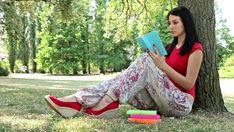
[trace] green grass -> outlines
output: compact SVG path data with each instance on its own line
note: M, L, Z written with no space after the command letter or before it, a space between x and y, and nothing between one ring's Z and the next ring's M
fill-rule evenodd
M85 132L89 131L94 132L104 132L109 131L113 132L126 131L150 131L187 131L193 132L208 131L234 131L234 115L230 114L231 113L219 114L205 113L201 111L182 118L175 118L163 117L160 123L156 125L135 124L127 121L126 110L133 108L127 105L122 105L118 113L118 117L114 119L97 119L83 115L78 115L74 118L66 119L58 115L48 108L44 100L44 96L48 94L59 96L69 95L75 92L77 88L93 86L99 82L95 81L62 81L50 80L28 79L11 79L4 77L0 77L0 131L48 131L52 131ZM230 112L234 112L234 96L224 96L226 106Z
M224 67L220 67L219 72L220 77L223 78L234 78L234 66L226 66Z

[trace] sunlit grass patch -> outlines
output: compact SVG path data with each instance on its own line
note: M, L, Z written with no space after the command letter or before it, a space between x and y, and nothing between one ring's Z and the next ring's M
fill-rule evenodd
M223 78L234 78L234 66L226 66L224 67L220 67L219 72L220 77Z
M58 121L55 123L53 128L54 130L65 131L72 131L70 132L75 131L73 132L82 131L93 131L97 130L99 125L103 123L98 120L92 119L90 119L86 117L78 117L80 118L65 119Z
M224 99L225 105L229 112L234 113L234 97L228 96L224 96Z
M43 129L48 123L47 117L42 115L31 115L30 113L27 115L15 115L7 116L9 115L4 115L0 117L1 128L4 129L4 126L6 126L5 129L24 131L37 130Z

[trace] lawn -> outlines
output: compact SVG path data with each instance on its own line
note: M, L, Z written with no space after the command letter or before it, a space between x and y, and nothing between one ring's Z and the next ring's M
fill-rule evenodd
M234 78L234 66L226 66L224 67L220 67L219 72L220 77L223 78Z
M229 113L219 114L205 113L201 111L190 115L186 117L178 118L163 117L160 123L156 125L135 124L127 121L126 111L133 108L127 105L122 105L118 114L118 118L112 119L97 119L84 115L77 115L76 117L68 119L63 118L52 111L48 108L44 100L44 96L48 94L59 96L69 95L75 92L77 88L94 86L98 81L61 80L29 79L0 77L0 131L63 131L95 132L104 132L109 131L113 132L126 131L148 131L146 132L155 131L224 131L234 131L234 115ZM226 106L230 112L234 112L234 96L224 96Z

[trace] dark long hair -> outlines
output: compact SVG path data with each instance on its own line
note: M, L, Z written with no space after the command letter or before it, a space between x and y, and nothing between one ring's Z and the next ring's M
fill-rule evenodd
M181 55L185 55L186 53L190 52L193 46L198 40L197 32L196 32L194 20L192 14L186 7L180 6L173 9L169 12L167 16L167 20L169 20L169 15L173 15L178 16L180 17L184 26L185 34L186 32L186 37L183 45L179 54ZM174 37L174 38L172 42L167 49L168 55L169 56L174 48L178 42L178 37Z

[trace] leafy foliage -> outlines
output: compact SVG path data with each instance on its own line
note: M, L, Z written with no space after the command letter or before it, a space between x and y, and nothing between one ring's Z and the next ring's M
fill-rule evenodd
M227 27L226 23L226 19L220 17L218 22L216 24L216 31L217 47L217 51L219 66L223 67L226 60L226 59L233 55L234 47L234 35L233 37L230 33L230 29ZM220 14L223 12L216 6L216 14Z
M218 32L216 32L218 37L217 44L218 61L220 66L224 66L222 65L224 64L226 59L232 55L233 55L234 47L234 37L230 35L230 31L226 25L223 25L223 27L219 29L215 30Z
M13 5L16 4L12 1L8 2L10 3L0 3L2 4L2 8L4 12L4 28L6 32L7 36L5 39L6 44L7 42L8 57L10 65L10 68L11 72L14 72L14 69L16 58L17 53L16 48L18 44L18 42L20 38L20 26L18 22L20 21L20 18L16 11L16 7ZM13 18L15 19L12 19Z
M19 20L18 26L11 29L6 28L6 31L18 31L18 37L12 37L8 34L7 36L13 40L8 40L9 43L17 43L18 47L8 44L13 50L9 58L14 57L11 62L12 72L14 72L14 62L18 59L22 59L22 65L30 66L33 65L35 72L37 68L41 71L53 73L66 74L91 73L92 69L97 69L93 72L98 72L105 73L105 71L120 71L128 67L131 61L141 52L136 43L135 38L151 30L156 29L160 31L160 34L165 44L170 43L171 37L167 31L167 26L166 13L174 5L176 5L175 1L169 3L167 0L148 1L144 0L130 1L99 1L79 0L81 1L67 0L60 1L50 0L38 1L10 1L17 17ZM3 10L7 13L13 12L9 10ZM9 26L13 22L7 22ZM20 18L27 18L27 21L24 20ZM38 30L35 37L35 30ZM5 15L5 19L10 20ZM36 68L35 60L38 65ZM20 56L13 56L18 54Z

